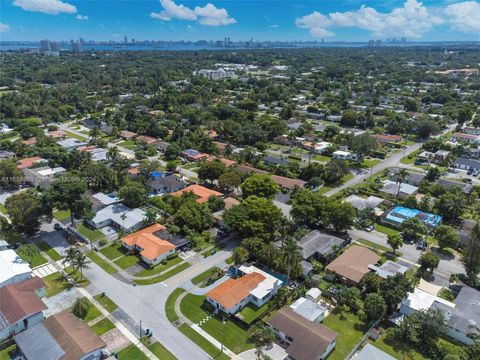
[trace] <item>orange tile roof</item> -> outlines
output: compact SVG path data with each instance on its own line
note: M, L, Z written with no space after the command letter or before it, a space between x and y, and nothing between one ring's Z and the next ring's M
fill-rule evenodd
M265 278L265 276L256 272L251 273L236 279L229 279L206 293L206 296L214 300L226 309L230 309L248 296L251 290L255 289Z
M28 145L35 145L37 142L38 141L36 137L32 137L28 139L22 141L23 144Z
M237 161L232 160L225 158L219 158L215 156L211 155L206 160L210 162L213 161L217 160L221 162L227 167L233 166L233 165L237 164Z
M192 192L199 198L195 201L200 204L206 202L207 202L209 197L212 196L223 196L223 194L219 192L206 188L200 185L191 185L185 188L178 191L172 193L173 196L180 196L185 193Z
M17 168L19 169L23 169L31 167L34 164L42 160L42 158L37 156L38 157L32 157L19 160L18 163Z
M65 131L61 130L55 130L47 133L47 136L55 139L60 138L66 137L67 133Z
M139 254L147 259L152 260L156 259L158 256L176 248L177 247L173 244L154 235L155 232L166 229L165 227L159 224L153 224L151 226L128 235L122 238L122 242L129 246L133 246L135 245L143 249Z
M131 175L136 175L140 174L140 169L137 167L133 167L135 168L130 168L126 171Z

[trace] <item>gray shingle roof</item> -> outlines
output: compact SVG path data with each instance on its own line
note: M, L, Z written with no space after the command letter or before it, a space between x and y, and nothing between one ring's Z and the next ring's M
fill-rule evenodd
M334 245L341 246L344 244L344 240L340 238L314 230L300 239L299 244L304 259L307 259L313 255L318 254L324 256L328 255L332 252Z

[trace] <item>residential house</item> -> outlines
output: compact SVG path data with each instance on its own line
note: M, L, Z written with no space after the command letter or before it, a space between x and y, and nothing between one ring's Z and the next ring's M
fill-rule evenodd
M219 158L215 156L211 155L206 158L206 161L218 161L222 163L227 167L230 167L236 165L237 163L236 161L221 157Z
M351 360L394 360L397 359L393 357L381 350L369 343L367 343L362 349L351 357Z
M403 315L407 315L417 311L439 310L443 315L448 326L448 330L447 335L460 342L467 345L473 344L473 338L480 333L480 292L467 286L463 286L456 298L454 303L443 299L422 289L416 288L402 301L399 312Z
M100 229L109 226L121 229L126 232L134 231L142 227L144 222L146 219L146 212L140 209L131 209L121 204L112 204L98 211L92 219L88 219L87 221L93 228Z
M28 263L19 257L15 251L11 249L8 249L0 251L0 287L10 284L17 283L31 278L32 274L32 270Z
M44 190L48 189L51 185L55 178L65 173L66 169L62 167L58 167L52 168L48 166L36 168L25 168L23 171L25 175L27 181L34 186L38 186Z
M319 304L304 297L301 297L294 302L294 303L290 305L290 308L296 313L309 321L320 323L325 317L327 312L327 308Z
M383 134L372 134L371 137L377 141L380 146L388 145L392 143L397 143L401 141L402 140L401 136L397 135Z
M388 175L390 180L393 181L397 182L401 180L402 183L406 183L407 184L418 187L425 178L425 174L410 171L406 171L406 176L403 180L399 178L400 169L398 168L394 168L390 170Z
M302 254L304 261L313 257L321 259L325 259L334 252L335 248L338 250L342 249L345 245L345 240L342 239L329 234L323 233L318 230L313 230L308 234L304 236L298 241L298 245Z
M341 280L343 282L348 285L358 286L360 283L364 275L370 272L369 265L373 264L377 264L380 258L376 253L364 247L357 245L353 245L348 248L338 257L326 266L326 270L337 275Z
M202 153L196 150L191 149L187 149L182 152L182 155L186 160L196 162L200 161L208 157L209 155L205 153Z
M286 159L285 159L269 155L268 155L264 157L263 160L266 165L275 166L286 165L290 162Z
M123 237L121 240L124 247L133 252L139 252L140 255L143 261L148 264L153 266L159 264L169 256L175 253L176 246L168 241L160 238L157 234L160 231L165 230L165 227L157 223L148 227Z
M41 158L41 157L35 156L37 157L32 157L19 160L18 160L17 164L17 168L21 170L32 167L33 166L40 163L47 163L47 160Z
M332 352L336 345L337 334L332 330L316 322L309 321L288 307L283 307L272 316L267 322L272 328L280 340L286 344L286 351L290 359L300 360L325 359Z
M89 153L92 161L97 162L101 161L105 161L107 160L107 156L108 150L103 148L98 148L94 146L87 146L83 147L80 147L76 150Z
M384 200L381 198L373 196L369 196L368 198L363 198L356 195L350 195L344 200L347 202L351 204L355 209L360 211L366 209L373 209L380 205Z
M452 134L451 139L451 141L457 142L474 143L479 141L480 140L480 136L478 135L469 134L463 133L457 133L459 132Z
M249 266L241 265L238 270L242 276L235 278L231 278L212 289L206 293L207 301L212 304L216 312L220 310L228 314L235 314L250 302L259 308L275 296L282 284L280 280L273 276L261 270L254 266Z
M210 197L213 196L217 197L221 197L224 195L223 194L214 190L209 189L200 185L194 184L180 190L176 191L171 194L174 196L180 196L185 193L191 192L197 197L196 202L201 204L207 202Z
M149 136L143 135L141 135L136 137L136 141L142 142L148 145L152 145L157 143L157 139Z
M316 287L313 287L306 292L305 297L306 298L314 302L318 302L321 298L321 293L322 293L320 289Z
M462 129L464 133L480 136L480 128L474 127L465 127Z
M440 178L442 179L438 179L437 183L442 186L448 189L458 188L459 189L465 194L470 194L473 190L473 185L470 183L466 183L458 181L447 179L446 179Z
M476 171L480 171L480 160L461 158L457 158L453 164L453 166L460 169L469 171L470 170Z
M42 302L41 297L45 296L45 283L38 277L33 277L22 281L6 285L0 288L0 342L11 336L19 333L41 322L44 318L43 312L48 307Z
M422 222L426 225L428 229L432 230L440 224L442 220L442 216L430 213L423 212L416 209L412 209L401 206L396 206L389 210L384 212L382 216L382 222L386 223L395 227L401 227L401 224L406 220L410 218L416 218Z
M356 154L352 154L350 151L346 151L338 150L332 153L332 158L338 159L341 160L352 160L356 161L357 159L357 158Z
M170 144L167 142L159 140L157 140L156 145L158 151L162 152L162 153L166 151Z
M409 184L404 182L400 183L396 181L386 180L383 181L383 187L378 191L397 197L397 193L400 198L403 198L409 196L409 195L413 195L418 191L418 187Z
M47 132L46 136L53 139L64 139L67 135L67 133L65 131L61 130L55 130L53 131Z
M333 144L329 142L317 142L319 143L315 143L315 145L313 151L318 154L322 154L326 152L329 148L333 146Z
M447 161L450 154L450 151L444 150L437 150L434 154L433 158L433 162L439 164L445 164Z
M461 245L465 245L468 243L471 233L473 229L477 224L477 222L473 220L467 219L466 219L462 221L462 223L461 227L459 231L460 239L460 243Z
M70 152L80 147L83 147L87 145L87 143L78 139L74 138L68 138L63 140L57 141L57 144L63 147L69 151Z
M183 189L189 185L177 176L173 174L171 175L164 176L158 177L152 177L148 180L147 185L149 189L150 194L155 195L159 195L166 194L178 191Z
M111 205L117 204L121 202L120 198L116 195L116 193L105 194L101 192L93 194L90 197L92 204L93 209L97 210L97 211Z
M36 145L38 141L37 137L33 137L26 139L22 141L22 144L29 146Z
M12 159L16 157L15 153L8 151L4 150L0 150L0 161L8 159Z
M223 223L223 217L225 210L228 210L240 204L240 201L232 197L228 197L224 199L224 207L223 209L212 214L213 218L216 220L217 224L221 227L226 227L226 224Z
M102 357L102 351L106 346L105 342L99 338L89 326L67 310L65 310L47 318L43 322L32 327L20 334L14 337L15 341L25 360L100 360Z
M291 190L295 188L296 187L303 188L306 186L307 182L299 179L293 179L281 176L275 175L271 175L273 181L282 189L287 190Z
M135 139L138 135L137 133L125 130L121 130L119 134L120 138L121 138L126 141L130 141Z

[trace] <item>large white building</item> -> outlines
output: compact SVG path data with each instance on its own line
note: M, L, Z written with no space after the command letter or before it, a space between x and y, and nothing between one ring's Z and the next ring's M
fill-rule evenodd
M32 275L32 270L28 263L21 259L15 251L10 249L0 251L0 288L6 285L20 282L30 278Z

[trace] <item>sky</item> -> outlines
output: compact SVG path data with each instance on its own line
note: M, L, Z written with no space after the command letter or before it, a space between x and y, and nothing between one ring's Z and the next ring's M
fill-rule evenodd
M123 41L124 36L138 40L217 40L228 37L233 41L253 39L262 41L267 40L293 41L297 40L358 41L406 37L410 41L447 41L480 40L480 1L430 0L361 0L310 0L306 1L278 0L253 1L249 0L198 0L192 1L188 0L0 0L0 41L36 41L46 38L52 40L75 40L81 37L87 40Z

